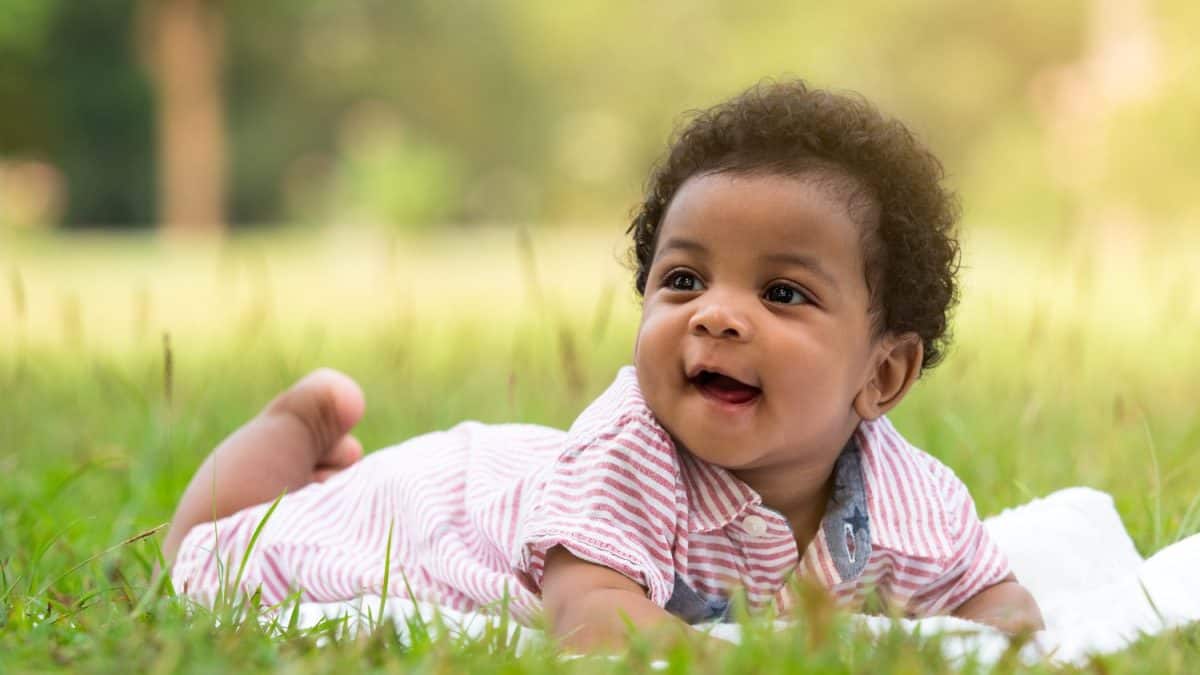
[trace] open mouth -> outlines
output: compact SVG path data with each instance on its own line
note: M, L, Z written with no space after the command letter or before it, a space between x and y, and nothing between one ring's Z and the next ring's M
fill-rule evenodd
M761 389L715 371L702 370L688 380L704 395L733 405L747 404L757 399L762 394Z

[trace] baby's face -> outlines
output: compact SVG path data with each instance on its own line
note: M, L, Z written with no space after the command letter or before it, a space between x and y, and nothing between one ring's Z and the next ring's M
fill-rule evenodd
M870 377L873 345L859 226L852 220L844 200L813 180L772 175L712 174L690 178L676 194L664 216L646 286L635 355L639 383L649 407L675 440L703 460L734 470L812 465L814 469L832 463L858 421L852 402Z

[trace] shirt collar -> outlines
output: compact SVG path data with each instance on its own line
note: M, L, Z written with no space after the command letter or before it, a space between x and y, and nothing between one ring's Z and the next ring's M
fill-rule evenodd
M834 473L834 486L821 525L828 551L842 580L857 578L865 568L871 553L871 530L868 503L861 454L856 433L850 438L835 464Z
M678 448L681 470L688 503L688 532L703 532L721 529L732 522L751 506L761 503L761 497L751 488L727 470L699 459L683 448Z
M865 567L871 551L870 518L859 442L865 441L857 432L847 441L834 466L834 485L821 525L828 551L841 578L845 580L857 577ZM721 529L738 519L748 508L761 503L761 497L751 488L724 468L702 461L681 447L679 451L682 477L688 500L688 532L703 532Z

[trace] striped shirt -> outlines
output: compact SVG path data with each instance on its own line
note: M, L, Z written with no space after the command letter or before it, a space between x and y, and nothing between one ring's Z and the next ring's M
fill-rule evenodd
M814 579L849 609L860 607L873 588L886 602L915 617L947 612L1009 574L1007 561L984 530L966 488L945 465L907 443L885 418L861 424L836 464L834 491L819 530L801 557L786 519L763 504L759 495L725 469L703 462L676 446L645 404L631 366L565 431L530 425L491 425L469 422L373 453L349 469L282 498L251 549L240 580L241 592L260 590L263 604L277 604L296 592L303 601L329 602L385 593L409 596L461 611L496 610L502 603L519 621L532 622L539 613L545 554L560 545L579 558L614 569L643 586L650 600L692 622L721 617L735 588L743 588L752 610L776 601L786 611L788 578L794 573ZM263 504L194 528L186 536L172 571L176 591L209 604L235 577L251 539L270 505Z

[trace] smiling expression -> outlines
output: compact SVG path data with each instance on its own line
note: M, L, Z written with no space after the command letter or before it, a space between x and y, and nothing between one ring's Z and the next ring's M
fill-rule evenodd
M765 174L714 173L694 176L680 186L662 220L647 280L635 354L638 380L648 406L675 441L703 460L732 470L802 468L820 471L830 467L859 421L852 404L871 376L875 352L861 244L862 227L850 215L847 199L819 175L794 177Z

